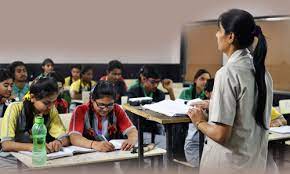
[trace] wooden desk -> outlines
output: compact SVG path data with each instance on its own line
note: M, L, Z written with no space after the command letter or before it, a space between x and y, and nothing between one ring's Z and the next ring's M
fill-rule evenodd
M144 110L141 106L131 106L128 104L126 104L122 107L126 110L138 116L138 145L139 165L141 166L143 162L143 148L139 148L143 146L143 131L141 127L143 121L148 120L156 122L164 125L166 130L166 143L167 159L170 163L173 159L172 145L173 143L172 131L172 127L174 124L181 123L186 123L191 122L190 118L186 116L176 117L169 117L162 114L157 113L153 111L148 110Z
M129 151L115 151L113 152L109 152L105 153L101 152L96 152L83 154L73 155L75 156L61 158L50 160L47 161L46 165L42 166L36 166L32 165L32 161L31 157L26 155L15 152L10 153L29 168L34 169L44 169L49 168L62 167L80 165L96 163L108 162L112 162L131 159L135 159L139 157L137 153L133 154ZM156 148L146 153L145 152L145 157L161 156L165 154L166 150L160 148Z

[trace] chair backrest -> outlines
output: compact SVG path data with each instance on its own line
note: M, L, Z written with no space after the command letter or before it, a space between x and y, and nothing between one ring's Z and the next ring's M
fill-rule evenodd
M279 102L279 106L281 114L290 114L290 99L286 99L284 100L280 100Z

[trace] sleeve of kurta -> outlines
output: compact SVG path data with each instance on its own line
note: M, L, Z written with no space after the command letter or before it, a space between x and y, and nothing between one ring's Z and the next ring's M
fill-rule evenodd
M230 72L223 68L217 72L215 78L213 94L210 101L209 112L209 122L220 123L231 126L233 126L234 120L235 120L237 103L236 90L234 86L235 85L234 81L233 76Z

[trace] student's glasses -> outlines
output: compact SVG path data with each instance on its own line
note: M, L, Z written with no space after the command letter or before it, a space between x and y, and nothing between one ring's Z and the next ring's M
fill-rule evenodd
M101 109L109 108L107 109L113 109L114 105L114 103L109 103L107 104L95 102L97 106Z
M160 83L160 79L148 79L148 81L152 84L159 84Z

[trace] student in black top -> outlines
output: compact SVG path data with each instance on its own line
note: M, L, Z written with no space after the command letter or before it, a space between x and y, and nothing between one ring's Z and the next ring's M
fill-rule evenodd
M114 84L114 85L116 92L116 98L115 102L119 104L121 104L121 97L126 95L127 89L127 87L122 76L123 68L123 66L121 62L117 60L113 60L108 63L107 72L108 73L104 76L100 78L100 80L105 81L109 81Z

